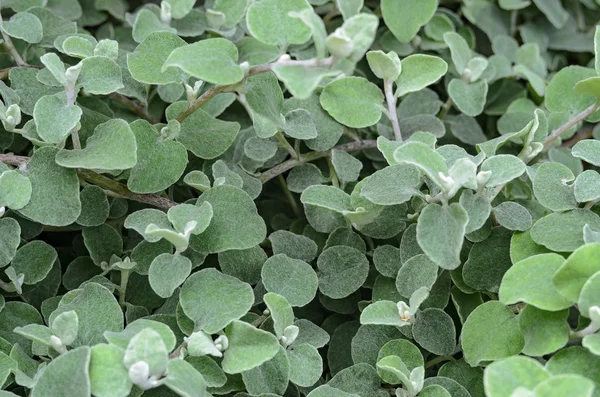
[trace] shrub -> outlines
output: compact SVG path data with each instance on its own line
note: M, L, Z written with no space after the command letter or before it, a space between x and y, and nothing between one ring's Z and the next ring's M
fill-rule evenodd
M163 0L158 4L120 0L3 0L0 24L5 51L0 55L0 122L0 383L0 396L69 397L185 396L384 397L576 397L600 395L600 179L600 128L600 56L599 0L569 0L221 0Z

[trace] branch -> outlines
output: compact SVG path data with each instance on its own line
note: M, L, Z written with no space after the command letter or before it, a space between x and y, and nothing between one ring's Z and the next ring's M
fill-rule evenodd
M126 107L135 114L139 117L144 119L148 121L153 124L159 123L160 121L150 115L146 107L137 101L131 99L123 95L117 93L113 93L108 96L112 99Z
M402 142L402 137L396 109L396 98L393 92L393 81L384 80L384 90L389 112L389 117L392 124L395 137L396 141Z
M23 66L27 64L16 49L10 37L0 28L2 36L4 40L4 45L7 50L14 61L18 66ZM0 26L2 25L3 21L1 14L0 17Z
M575 116L564 124L553 131L544 141L544 150L549 149L552 145L553 142L557 139L564 133L581 122L594 113L600 108L600 103L596 103L589 107L579 114ZM502 191L506 184L504 184L496 187L493 192L489 197L490 202ZM533 158L524 161L526 164L530 162Z
M600 103L595 103L586 109L581 113L577 115L560 127L556 129L545 139L544 143L545 149L549 148L550 144L556 139L573 127L597 111L600 107Z
M284 55L276 61L272 63L255 66L249 69L242 81L234 84L226 85L216 85L210 88L199 97L177 116L176 120L181 123L182 123L197 110L213 98L220 93L235 91L238 86L247 78L254 75L271 71L274 66L279 65L313 67L318 67L329 66L333 64L333 58L326 58L322 60L315 59L313 60L290 60L288 55Z
M118 194L123 197L131 200L147 204L163 209L168 209L178 204L166 198L153 194L139 194L132 192L123 184L98 173L88 170L81 169L77 171L79 176L83 179L95 185ZM10 165L19 167L27 164L32 158L22 156L18 156L10 154L0 154L0 162Z
M311 152L301 156L300 159L290 159L262 173L259 178L263 184L283 173L297 166L323 158L329 157L333 149L348 152L356 151L373 148L377 147L377 142L374 140L366 140L362 141L352 142L340 145L326 151L316 152Z

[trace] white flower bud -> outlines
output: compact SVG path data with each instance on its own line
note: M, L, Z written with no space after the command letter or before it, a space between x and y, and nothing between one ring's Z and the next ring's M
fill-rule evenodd
M52 348L61 354L65 353L67 350L62 341L59 337L53 335L50 337L50 341Z
M172 12L171 5L171 4L166 1L163 0L161 3L160 15L160 19L163 24L168 25L170 24L172 17L171 10Z

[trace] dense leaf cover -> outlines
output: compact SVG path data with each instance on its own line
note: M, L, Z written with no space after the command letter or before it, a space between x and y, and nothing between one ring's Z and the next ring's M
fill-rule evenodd
M1 0L0 79L0 397L167 397L248 396L277 397L600 397L600 126L600 0L199 0Z

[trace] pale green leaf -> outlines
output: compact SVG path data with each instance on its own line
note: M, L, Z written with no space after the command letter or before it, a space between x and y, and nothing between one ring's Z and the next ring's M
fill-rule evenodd
M101 397L120 397L127 396L131 390L132 384L126 369L123 363L124 351L119 347L109 344L97 344L91 348L91 360L89 369L90 375L91 391L94 396Z
M586 139L580 141L576 143L572 150L572 155L590 164L598 166L600 165L600 155L598 154L600 150L600 141L590 139Z
M121 69L115 61L105 56L93 56L85 59L81 62L83 66L77 80L77 84L83 88L83 90L91 94L102 95L106 95L124 88Z
M402 72L396 80L397 88L395 95L401 97L409 93L419 91L434 83L446 74L448 67L447 63L439 57L421 54L416 54L408 57L402 60Z
M276 338L273 334L257 329L249 324L235 320L226 328L226 334L229 340L229 347L224 353L222 365L224 372L231 374L237 374L249 370L258 366L274 357L279 350L280 346Z
M600 229L600 217L592 211L581 209L575 209L575 210L547 215L536 222L531 230L531 236L533 241L553 251L560 252L573 252L584 244L583 237L583 229L586 224L593 229Z
M381 108L384 98L383 94L379 88L365 79L360 77L346 77L334 81L328 84L323 91L320 97L321 106L335 119L342 124L346 125L353 128L362 128L370 126L377 123L381 117L382 112Z
M386 24L397 39L401 42L408 42L413 39L421 27L427 24L434 14L438 5L437 0L383 0L381 6L382 15Z
M527 306L519 313L519 324L525 338L525 345L522 352L530 356L536 356L540 357L554 352L566 346L569 340L569 334L570 328L567 321L569 313L567 309L557 312L551 312L540 310L533 306Z
M534 306L542 310L553 311L557 311L562 310L571 306L572 302L561 295L553 283L553 277L555 272L562 266L565 261L563 257L557 254L550 253L531 256L516 263L506 272L502 280L499 292L499 299L506 304L514 304L518 302L524 302Z
M252 290L249 285L233 277L221 273L215 269L203 269L189 277L182 286L180 293L180 303L186 315L195 322L197 328L212 334L221 330L231 322L244 316L250 309L254 301Z
M133 78L137 81L147 84L158 84L179 83L183 81L183 74L181 70L177 68L169 68L163 72L163 65L172 52L176 49L186 45L185 41L174 34L169 32L156 32L151 34L127 56L127 64Z
M36 16L27 12L19 12L12 16L9 20L2 23L2 30L9 36L23 40L31 44L37 43L41 41L43 37L42 23Z
M484 374L484 382L486 393L489 397L511 397L516 389L521 387L532 390L539 384L550 377L550 373L537 361L528 357L516 356L496 361L488 366Z
M249 195L242 190L231 186L224 185L212 188L201 195L196 204L198 206L206 202L211 204L213 211L213 217L207 229L201 234L197 236L192 236L190 243L193 248L201 252L217 253L233 249L245 249L253 247L262 242L266 236L266 226L263 219L257 213L256 207Z
M224 85L237 83L243 79L244 75L243 69L237 64L238 58L238 51L234 44L230 41L222 38L213 38L199 41L195 43L180 47L172 51L164 63L161 72L168 72L171 68L175 67L192 76L204 81L211 83Z
M24 207L29 203L32 193L32 186L30 180L25 176L15 170L0 172L0 207L7 207L16 210L22 209Z
M24 273L25 277L23 283L32 285L41 281L47 276L58 257L56 250L51 245L39 240L35 240L23 245L17 252L12 260L11 265L18 274Z
M317 265L319 270L319 290L325 295L334 299L340 299L348 296L360 288L367 278L369 269L369 264L367 259L364 254L354 248L345 246L333 246L324 251L319 257L317 261Z
M128 188L134 192L139 193L154 193L162 191L175 183L184 173L188 160L187 152L185 148L181 143L170 140L161 139L158 132L145 120L137 120L129 125L135 137L137 150L136 152L137 162L131 170L127 184Z
M483 112L488 92L488 85L486 81L482 80L475 83L469 83L459 79L453 79L448 86L448 92L457 108L466 115L473 117L477 116Z
M262 268L261 276L265 289L269 292L273 292L283 296L292 306L304 306L314 299L319 281L315 272L312 267L302 260L290 258L284 254L276 254L265 261Z
M521 176L525 171L525 163L517 157L509 155L496 155L488 158L481 164L481 171L487 171L491 172L491 176L485 186L494 187L505 184Z
M589 279L600 270L600 262L598 261L600 250L600 244L593 243L582 246L575 250L560 267L555 272L552 280L558 292L573 303L578 301L582 290Z
M67 150L62 150L57 153L56 158L56 162L60 165L67 168L84 168L89 169L112 170L119 169L123 170L132 168L137 162L137 148L135 136L127 123L121 119L113 119L97 126L94 131L94 134L87 140L85 148L81 149Z
M141 361L147 363L149 370L149 376L157 376L161 375L165 372L168 360L168 351L161 337L157 332L150 328L144 328L131 339L124 353L123 362L124 366L129 370L133 365Z
M288 386L290 371L291 369L287 351L281 346L276 355L271 359L265 362L260 365L242 373L242 378L247 391L253 395L279 395L283 394Z
M524 336L520 330L517 318L509 308L500 302L496 301L488 301L475 309L468 317L462 329L461 342L466 361L474 367L482 361L497 360L519 354L524 346Z
M187 258L181 255L161 254L155 258L149 268L148 279L153 291L158 295L164 298L170 297L173 293L186 279L190 275L192 267L191 261Z
M35 384L31 393L32 397L64 396L81 397L90 396L91 390L88 367L90 362L91 354L91 348L83 346L63 354L51 361Z
M61 167L54 161L58 150L50 147L39 148L35 153L27 166L32 187L32 194L30 202L20 210L21 214L30 219L46 225L59 226L66 226L76 221L81 211L81 204L79 194L79 183L76 171Z
M441 267L445 269L454 269L460 265L460 253L464 238L466 227L469 220L468 214L462 206L458 203L454 203L443 207L437 204L430 204L422 210L417 223L417 240L421 248L427 256Z
M577 203L573 191L573 187L567 183L574 181L575 177L569 168L562 164L558 163L543 163L538 168L533 179L533 188L536 197L542 205L553 211L562 211L572 209L577 207Z
M39 99L35 105L33 113L36 129L39 135L45 142L52 143L58 143L64 140L79 121L82 114L82 110L78 105L68 105L64 95L59 94L57 95L46 95Z
M248 9L246 18L249 32L257 39L266 44L275 45L302 44L309 40L312 31L300 20L289 15L290 12L299 12L311 8L306 0L264 0L253 4Z

